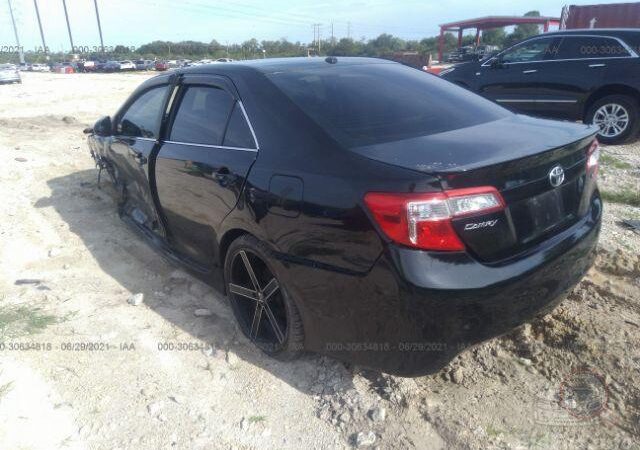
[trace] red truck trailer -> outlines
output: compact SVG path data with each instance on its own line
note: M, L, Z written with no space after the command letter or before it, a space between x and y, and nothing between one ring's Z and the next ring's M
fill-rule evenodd
M626 3L587 5L578 6L574 5L566 6L563 9L561 18L560 29L599 28L640 28L640 2Z

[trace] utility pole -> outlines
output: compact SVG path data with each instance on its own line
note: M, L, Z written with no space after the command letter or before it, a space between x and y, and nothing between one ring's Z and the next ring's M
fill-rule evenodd
M66 21L69 37L71 46L71 50L70 52L71 54L75 53L75 47L73 42L71 30L70 25L69 18L66 5L66 0L62 0Z
M104 53L104 47L102 31L101 26L100 18L98 9L97 0L94 0L94 3L97 21L98 28L101 46L101 51L103 55Z
M25 60L24 59L24 55L23 50L20 44L19 37L12 8L11 1L12 0L7 0L14 31L15 38L16 40L16 44L18 48L19 58L20 64L24 64Z
M321 24L318 24L318 56L320 55L321 49Z
M37 0L34 0L34 5L38 22L40 34L42 42L42 48L45 55L46 60L48 61L49 59L48 49L46 45L44 34L38 7Z
M351 22L347 22L347 38L351 39Z
M334 42L334 25L332 21L331 23L331 43L333 46Z
M314 23L313 26L313 34L312 47L316 47L317 49L317 34L318 36L317 30L319 29L319 25L318 23Z

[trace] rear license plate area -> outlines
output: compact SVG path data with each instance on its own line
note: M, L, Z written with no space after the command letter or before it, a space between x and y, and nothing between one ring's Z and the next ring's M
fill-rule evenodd
M566 196L564 190L569 186L565 186L548 191L522 201L510 209L515 224L519 242L523 244L533 241L544 234L560 226L570 220L574 217L571 205L566 205Z
M531 198L527 200L527 204L533 223L534 232L538 234L542 233L552 228L565 219L565 210L563 197L561 194L561 189L554 189Z

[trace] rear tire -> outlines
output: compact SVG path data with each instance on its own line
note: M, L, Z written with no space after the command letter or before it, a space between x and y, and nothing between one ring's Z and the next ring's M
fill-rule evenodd
M606 144L622 144L636 137L640 126L638 102L632 97L625 95L610 95L597 100L589 109L585 119L585 123L596 124L600 126L600 131L597 137L600 142Z
M280 360L291 360L297 358L303 352L304 334L302 320L295 304L282 280L277 277L276 263L271 251L267 246L252 235L244 234L231 243L225 258L224 271L227 294L235 317L244 335L267 355Z

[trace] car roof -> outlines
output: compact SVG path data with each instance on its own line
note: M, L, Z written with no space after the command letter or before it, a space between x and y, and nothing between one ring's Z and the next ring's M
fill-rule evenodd
M392 61L375 58L357 57L331 57L333 62L328 62L330 58L320 57L293 57L289 58L278 58L262 59L239 61L233 61L222 64L208 64L190 68L178 69L175 73L224 74L239 74L249 72L260 72L266 74L278 72L286 72L295 71L325 66L332 64L353 66L354 65L379 64L398 64Z
M393 61L376 58L358 57L292 57L288 58L276 58L236 61L221 63L213 63L179 68L159 74L146 80L138 87L137 91L146 89L150 86L169 80L175 75L192 74L222 76L226 77L233 81L248 80L255 76L262 76L276 73L300 71L309 69L336 66L348 67L353 66L380 65L401 65Z
M640 29L635 28L591 28L587 29L580 29L562 30L545 33L544 36L548 36L557 35L559 36L564 35L579 34L584 35L606 35L619 37L622 36L626 36L632 34L636 35L640 35Z

